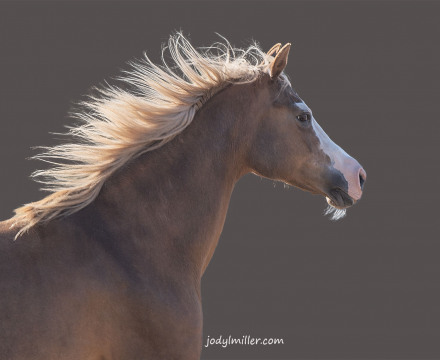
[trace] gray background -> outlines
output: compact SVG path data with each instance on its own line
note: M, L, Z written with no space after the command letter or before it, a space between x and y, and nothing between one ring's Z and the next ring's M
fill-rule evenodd
M352 2L344 1L274 2L182 2L94 3L17 2L0 4L0 177L1 219L7 218L18 205L41 198L37 185L27 178L31 172L43 165L24 159L35 153L30 146L55 144L51 132L60 132L69 121L65 115L73 103L93 85L117 74L127 61L146 50L152 59L158 60L161 45L172 31L182 29L196 46L205 46L218 39L214 32L222 34L238 47L255 38L266 50L277 42L294 42L287 70L296 89L313 110L318 121L333 139L363 164L368 174L364 198L341 222L332 222L321 215L325 205L324 199L250 175L240 180L233 194L227 219L216 253L203 279L204 335L223 336L283 337L285 345L268 347L233 346L228 348L210 347L203 350L203 359L365 359L417 359L440 358L440 243L438 237L439 122L438 118L440 3L424 1Z

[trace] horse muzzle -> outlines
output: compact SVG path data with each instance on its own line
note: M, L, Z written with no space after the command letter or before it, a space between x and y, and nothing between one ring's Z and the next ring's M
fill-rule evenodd
M341 174L344 178L342 187L337 185L330 188L326 193L326 199L328 204L338 209L344 209L349 207L353 205L358 201L359 201L362 195L364 186L366 179L366 173L356 160L354 166L350 170L352 171L345 171Z

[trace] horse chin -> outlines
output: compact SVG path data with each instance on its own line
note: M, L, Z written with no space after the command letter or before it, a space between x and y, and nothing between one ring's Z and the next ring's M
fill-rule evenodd
M327 198L327 201L329 205L325 211L324 210L324 215L329 215L331 220L333 220L335 221L345 217L347 208L337 208L332 205L332 203L331 199Z
M354 205L355 201L344 191L339 188L335 188L330 191L329 192L326 196L327 203L331 206L339 210L343 210L353 205Z
M330 215L331 220L338 220L345 217L347 208L353 205L355 201L347 194L343 190L337 189L330 192L330 195L326 196L326 200L329 206L327 208L324 213L324 215Z
M351 205L341 205L337 202L334 200L326 196L326 200L329 206L330 206L338 210L346 210Z

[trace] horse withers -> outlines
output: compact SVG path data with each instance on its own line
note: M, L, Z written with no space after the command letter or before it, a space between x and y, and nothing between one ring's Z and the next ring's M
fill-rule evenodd
M214 252L223 226L233 187L239 178L250 172L325 196L335 218L360 199L366 175L359 163L331 141L315 120L310 109L292 88L284 72L291 46L277 44L266 55L256 45L244 50L234 49L228 44L218 44L204 51L197 50L180 34L170 37L169 48L175 66L156 66L148 58L136 63L125 79L131 90L109 87L83 104L84 109L76 115L83 123L69 132L77 141L56 146L37 156L56 163L54 167L35 173L51 193L41 200L18 208L13 218L0 222L0 358L14 360L68 360L199 359L202 345L201 278Z

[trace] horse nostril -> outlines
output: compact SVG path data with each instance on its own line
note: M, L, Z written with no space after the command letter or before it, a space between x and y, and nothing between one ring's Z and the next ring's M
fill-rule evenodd
M359 173L359 181L361 190L363 190L363 188L365 181L365 176L361 170Z

